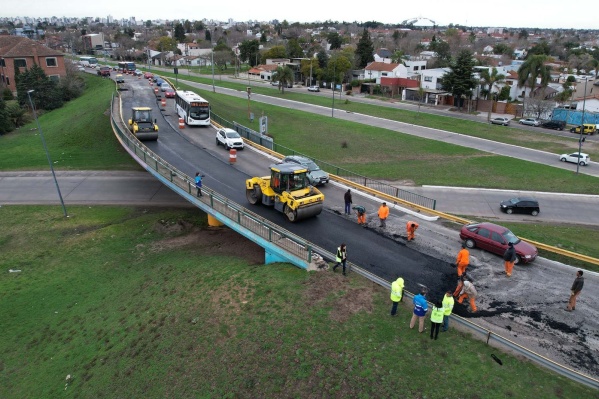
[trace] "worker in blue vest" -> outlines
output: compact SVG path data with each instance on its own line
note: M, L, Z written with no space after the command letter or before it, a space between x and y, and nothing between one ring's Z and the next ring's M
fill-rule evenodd
M427 313L428 309L428 303L425 297L426 295L426 289L422 288L420 293L414 296L413 300L414 308L412 317L410 323L410 329L413 329L417 318L419 322L419 331L421 334L424 330L424 325L425 317Z
M202 186L202 177L204 177L204 175L201 175L198 171L195 176L195 184L197 189L197 193L196 196L201 198L202 194L201 190Z
M404 287L404 279L399 276L391 285L391 293L390 298L392 302L391 316L395 316L397 311L398 303L402 300Z

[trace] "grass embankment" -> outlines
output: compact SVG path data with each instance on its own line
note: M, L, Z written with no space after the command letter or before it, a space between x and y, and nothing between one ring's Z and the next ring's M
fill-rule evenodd
M0 317L2 324L0 331L0 397L7 398L135 398L193 397L212 398L336 397L411 398L597 398L597 392L493 349L452 329L432 342L427 335L408 328L411 311L405 303L396 319L389 317L389 292L352 274L347 278L329 272L307 273L290 265L275 264L263 267L263 250L227 229L219 230L207 229L205 217L192 210L167 211L105 207L70 207L71 218L62 218L58 207L1 207L0 214ZM490 357L494 353L504 362L502 367ZM21 269L20 273L7 273L8 269Z
M81 97L67 103L61 108L39 116L39 121L55 170L139 170L138 166L115 139L110 123L110 98L115 89L114 81L83 73L87 88ZM6 135L0 137L0 170L47 170L49 166L39 135L36 122L34 121Z

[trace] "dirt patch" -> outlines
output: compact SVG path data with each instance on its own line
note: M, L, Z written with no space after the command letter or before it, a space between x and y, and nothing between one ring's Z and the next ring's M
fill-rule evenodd
M198 251L204 256L221 255L229 255L243 258L251 264L264 264L264 249L258 245L244 238L237 233L225 227L214 227L200 228L182 220L174 223L161 221L154 226L154 230L163 234L173 236L155 242L151 244L149 251L153 253L169 250L178 249L190 249Z
M364 311L370 314L374 310L373 296L378 286L369 283L364 287L352 287L349 279L340 273L326 272L312 274L310 279L305 282L307 286L304 296L309 307L326 300L330 299L331 295L335 296L330 314L331 320L338 322L345 322L352 316L362 311Z

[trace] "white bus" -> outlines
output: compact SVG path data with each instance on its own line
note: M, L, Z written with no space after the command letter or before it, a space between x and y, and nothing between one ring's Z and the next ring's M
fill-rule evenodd
M83 56L79 57L79 64L83 66L89 67L93 67L97 66L98 62L96 58L91 56Z
M176 108L178 116L183 119L187 125L210 126L210 107L209 102L197 94L191 91L185 91L177 90L175 97Z

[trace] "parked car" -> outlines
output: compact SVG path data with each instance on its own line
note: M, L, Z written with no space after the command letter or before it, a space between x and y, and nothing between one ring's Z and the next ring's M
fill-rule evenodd
M564 129L566 125L565 121L551 120L549 121L545 121L541 123L541 127L549 129L559 130L560 131Z
M462 227L460 233L460 237L468 248L478 248L503 256L508 247L509 242L513 243L516 253L516 264L521 263L529 263L534 261L538 255L538 251L536 247L528 243L521 240L508 229L502 226L491 223L484 222L480 223L468 224Z
M569 162L576 163L582 166L587 166L590 161L590 158L588 154L584 153L580 153L576 152L577 153L565 154L561 154L560 157L560 161L565 162Z
M116 83L124 83L124 79L122 74L117 74L115 78Z
M240 135L234 130L229 128L222 128L217 131L216 136L216 145L222 145L228 150L232 148L242 150L244 147L244 142Z
M318 86L309 86L308 89L308 91L315 92L319 92L320 90Z
M535 126L535 127L540 126L541 122L539 119L533 118L527 118L525 119L521 119L519 122L519 123L524 125Z
M596 125L592 124L583 124L583 128L582 133L584 134L593 135L596 131L597 130ZM580 134L581 128L580 130L580 126L575 126L570 129L570 132Z
M517 213L522 213L531 214L532 216L536 216L539 214L540 210L538 201L536 199L528 197L517 197L500 203L500 209L508 214Z
M149 79L153 78L153 74L150 72L146 72L145 71L144 76L145 79Z
M164 93L166 98L175 98L175 90L171 88L168 88Z
M320 169L318 165L310 159L302 156L297 156L288 156L282 159L282 162L287 163L295 163L301 165L306 168L308 172L307 176L311 185L315 186L324 184L329 182L329 174L321 169Z
M507 126L510 124L510 119L505 117L497 117L490 120L491 125L492 124L496 124L500 125Z

